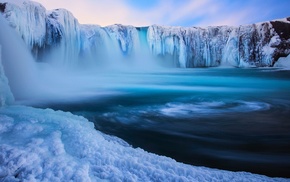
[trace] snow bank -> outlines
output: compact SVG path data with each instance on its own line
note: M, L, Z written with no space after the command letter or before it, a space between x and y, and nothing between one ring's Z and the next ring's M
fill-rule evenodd
M287 181L287 179L277 178L270 178L265 176L242 172L233 172L211 169L203 167L196 167L179 163L169 158L156 155L145 151L139 148L135 149L122 140L111 136L106 135L94 129L94 125L82 117L59 111L37 109L21 106L0 108L0 180L7 181L72 181L98 181L102 179L112 181L220 181Z

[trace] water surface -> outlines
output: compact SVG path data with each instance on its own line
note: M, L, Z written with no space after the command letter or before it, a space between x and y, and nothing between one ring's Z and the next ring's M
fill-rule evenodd
M39 107L50 107L54 109L59 109L83 116L95 123L95 128L105 133L120 137L132 145L154 153L171 157L180 162L191 164L235 171L246 171L273 176L289 177L290 159L290 71L271 69L233 69L211 68L209 69L174 69L152 72L129 72L99 73L98 79L90 81L90 87L84 88L86 97L79 96L75 99L69 99L58 102L38 104Z

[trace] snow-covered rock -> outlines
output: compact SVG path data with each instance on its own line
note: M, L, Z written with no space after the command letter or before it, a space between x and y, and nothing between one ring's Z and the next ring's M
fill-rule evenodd
M286 69L290 69L290 55L286 56L288 57L280 57L276 63L275 63L274 67L282 68Z
M233 172L202 167L196 167L176 162L173 159L149 153L139 148L133 148L121 139L106 135L94 129L93 123L88 122L85 118L60 111L36 109L23 106L14 106L10 107L0 108L0 181L100 181L102 180L115 181L200 181L287 181L287 179L279 178L270 178L262 175L258 175L244 172Z
M209 67L222 65L240 67L266 67L273 66L280 57L285 57L290 54L290 18L249 25L234 27L222 26L201 28L199 27L169 27L154 25L146 28L147 36L146 43L140 39L142 33L139 29L132 26L126 26L117 24L112 26L102 27L95 25L80 25L75 17L69 12L63 9L59 9L48 11L41 5L37 3L29 1L21 1L17 3L13 1L0 0L0 10L6 18L22 37L33 53L37 60L48 61L52 61L66 65L72 65L83 64L86 62L116 61L126 57L131 57L140 53L140 48L144 49L144 43L148 48L149 52L163 61L178 67Z

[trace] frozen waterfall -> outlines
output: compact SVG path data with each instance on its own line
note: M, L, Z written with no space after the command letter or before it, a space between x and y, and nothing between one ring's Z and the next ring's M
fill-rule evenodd
M71 13L64 9L59 9L48 11L41 5L37 3L28 1L21 3L15 3L11 2L1 3L1 11L12 27L16 29L31 50L34 56L38 61L47 62L51 62L60 66L71 67L98 65L96 66L105 65L114 67L131 66L143 67L147 64L157 63L163 65L186 68L197 67L215 67L224 65L238 67L272 67L280 57L286 57L290 54L289 43L289 37L285 36L290 28L290 18L254 24L235 27L224 26L208 27L203 28L199 27L169 27L154 25L147 27L138 28L131 26L126 26L117 24L105 27L101 27L97 25L81 25ZM142 60L142 64L137 62Z

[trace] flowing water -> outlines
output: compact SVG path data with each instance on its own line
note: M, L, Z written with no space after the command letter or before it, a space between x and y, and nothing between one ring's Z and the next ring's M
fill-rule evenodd
M120 137L135 147L139 147L154 153L171 157L178 161L190 164L237 171L246 171L273 176L290 177L289 171L290 167L290 71L271 69L246 69L224 68L189 69L172 69L153 71L144 64L149 62L145 52L136 67L148 70L146 71L125 71L97 70L81 73L79 71L67 73L45 64L35 63L32 57L19 37L9 29L8 24L3 22L3 17L0 16L0 43L2 47L3 66L11 88L17 102L43 108L47 107L67 111L86 117L95 124L95 128L105 133ZM140 28L140 40L144 42L145 29ZM123 62L117 65L118 69Z
M206 68L208 69L174 69L152 72L99 73L94 81L91 77L90 87L86 87L84 96L77 99L67 99L60 102L55 102L38 104L38 107L47 107L69 111L87 118L95 124L95 128L105 133L120 137L132 145L154 153L171 157L178 161L190 164L237 171L246 171L263 174L270 176L279 176L290 177L289 171L290 167L290 71L269 69Z

